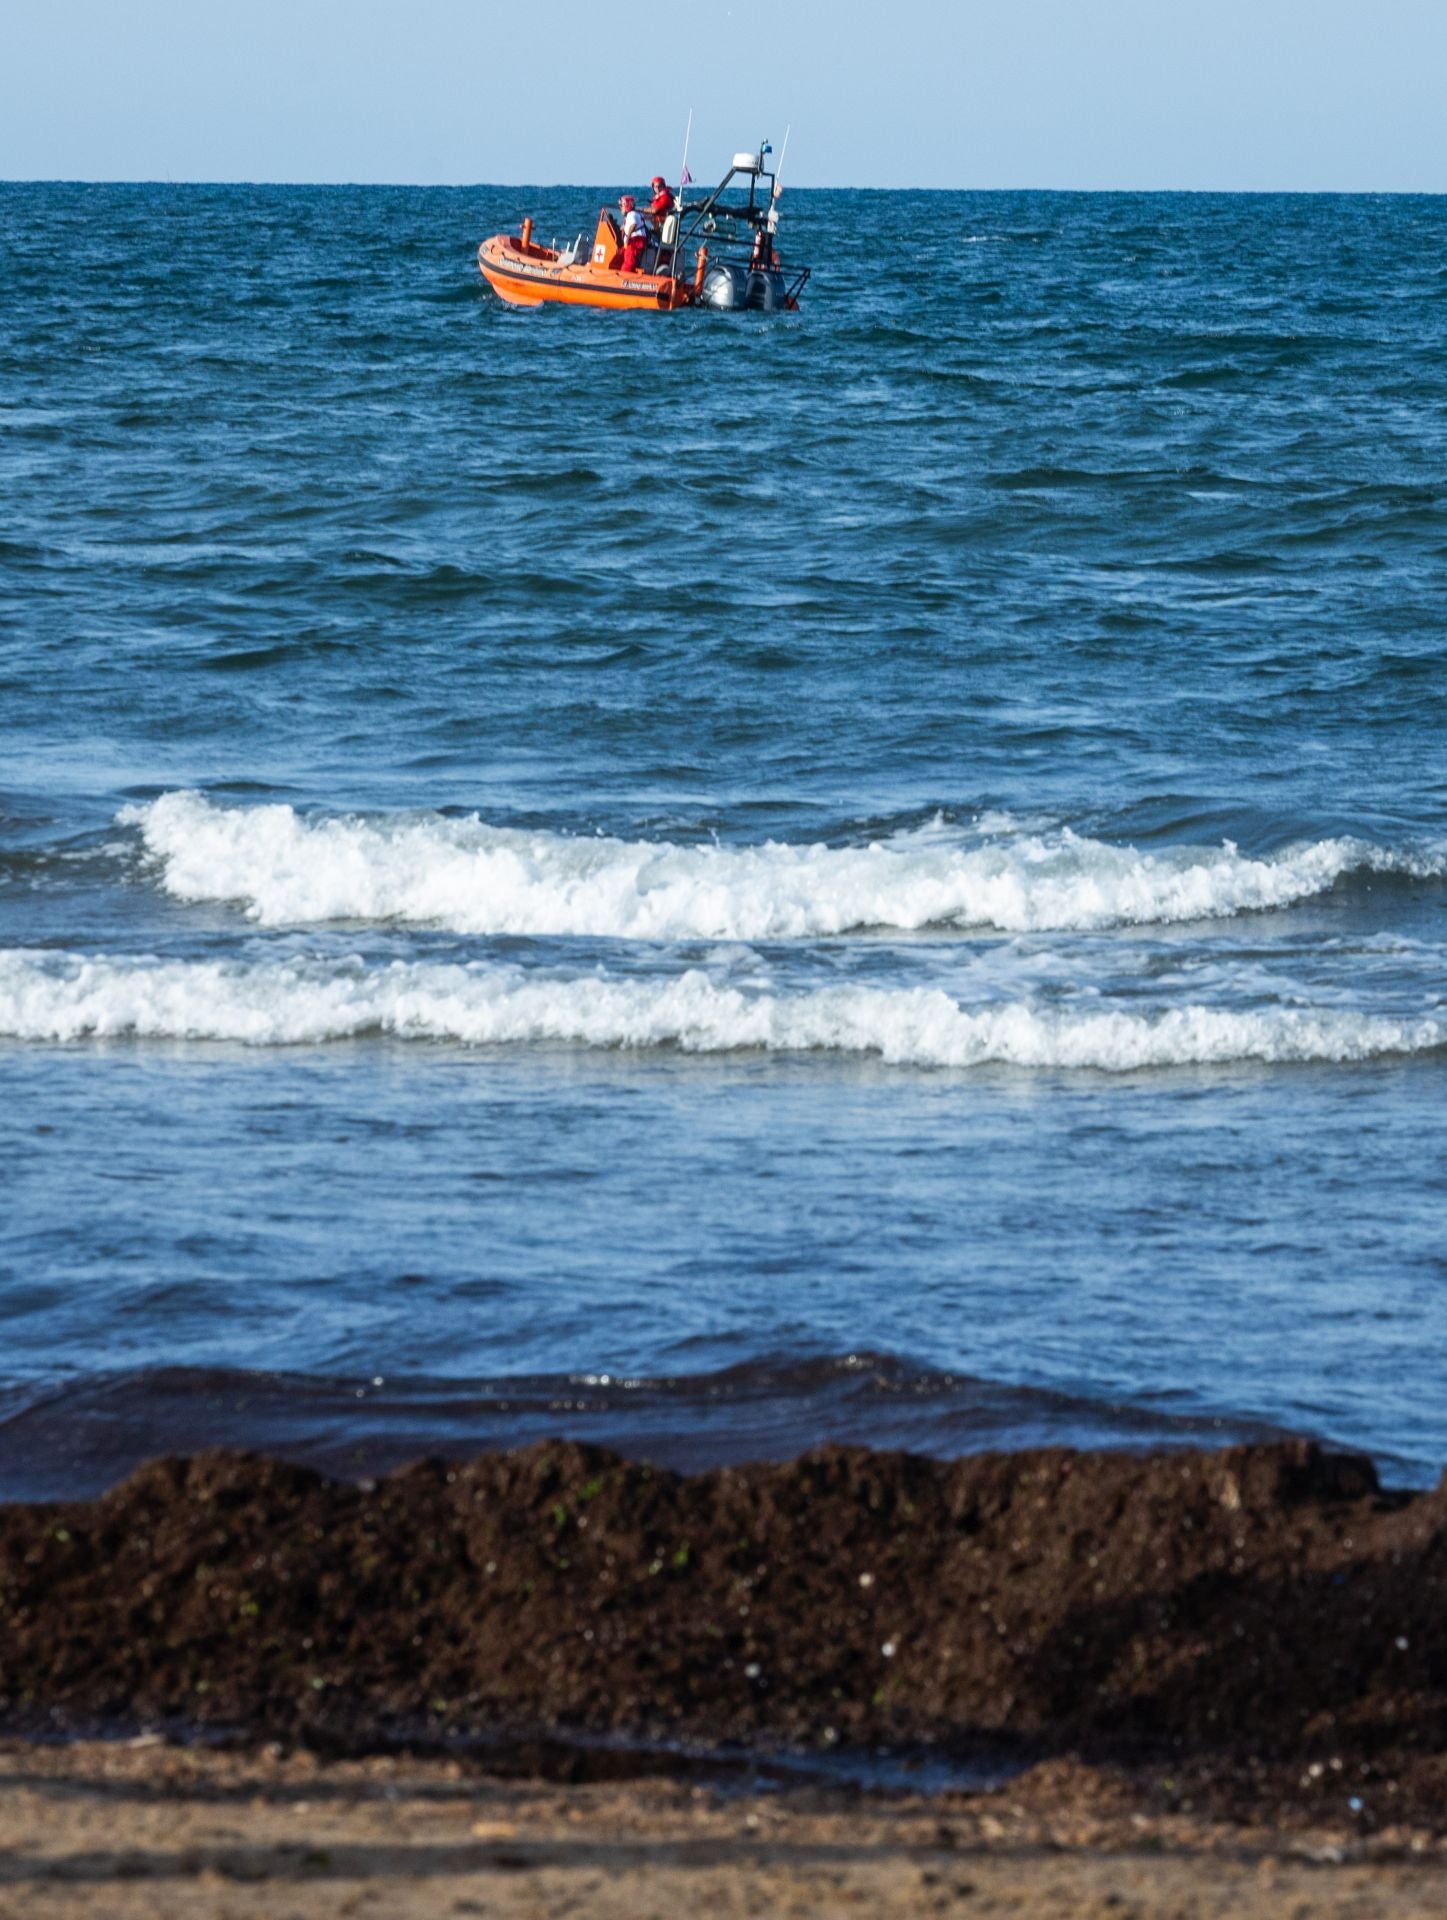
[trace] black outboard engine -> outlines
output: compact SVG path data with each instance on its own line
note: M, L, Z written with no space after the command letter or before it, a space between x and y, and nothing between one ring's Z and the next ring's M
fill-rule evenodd
M786 286L783 274L776 268L752 268L747 277L746 304L749 309L773 312L782 310L786 304Z

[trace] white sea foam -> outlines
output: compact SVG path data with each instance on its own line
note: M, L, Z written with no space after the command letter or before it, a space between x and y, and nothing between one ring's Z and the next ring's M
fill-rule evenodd
M0 951L0 1035L59 1042L125 1036L283 1046L379 1035L477 1046L554 1042L613 1049L672 1047L701 1054L753 1050L871 1055L906 1066L967 1068L990 1063L1110 1071L1228 1062L1350 1061L1386 1054L1414 1054L1447 1047L1447 1017L1392 1018L1336 1008L1265 1007L1248 1010L1185 1004L1157 1014L1106 1008L1095 997L1074 1006L1017 1002L963 1008L941 990L839 986L808 992L774 992L719 984L697 968L668 978L542 977L507 968L404 962L368 967L359 961L209 962L105 959L17 950Z
M121 823L136 825L168 891L186 901L237 901L262 926L300 925L339 921L423 923L475 934L604 936L657 941L700 939L766 940L832 936L863 929L990 928L1020 932L1179 922L1284 906L1328 889L1346 872L1363 867L1443 873L1445 855L1391 852L1351 838L1323 840L1252 859L1228 844L1147 852L1059 832L1035 832L930 830L854 847L768 843L755 846L688 845L500 829L473 817L309 817L284 804L224 809L189 791L124 810Z

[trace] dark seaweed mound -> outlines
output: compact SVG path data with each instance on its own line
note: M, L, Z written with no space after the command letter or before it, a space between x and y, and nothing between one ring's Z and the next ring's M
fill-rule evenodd
M12 1728L160 1723L361 1750L401 1742L598 1735L836 1747L908 1742L946 1751L1062 1752L1224 1769L1253 1765L1442 1782L1447 1743L1447 1482L1425 1495L1383 1493L1370 1462L1298 1444L1141 1456L1045 1451L942 1462L835 1447L791 1462L681 1477L568 1443L547 1443L454 1466L428 1461L362 1488L248 1455L219 1452L150 1464L92 1503L0 1508L0 1713Z

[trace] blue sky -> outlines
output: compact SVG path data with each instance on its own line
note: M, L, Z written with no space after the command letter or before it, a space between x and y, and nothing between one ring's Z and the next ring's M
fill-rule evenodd
M695 107L694 171L713 175L736 147L794 126L787 173L794 184L988 187L1447 190L1447 0L850 0L608 8L573 0L349 0L5 0L0 35L0 178L612 183L676 170L687 108Z

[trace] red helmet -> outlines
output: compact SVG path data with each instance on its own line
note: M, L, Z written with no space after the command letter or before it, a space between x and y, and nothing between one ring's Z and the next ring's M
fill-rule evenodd
M635 206L635 202L633 196L625 194L621 198L619 204L621 210L633 210Z
M655 188L664 187L666 183L663 176L654 176L650 184Z

